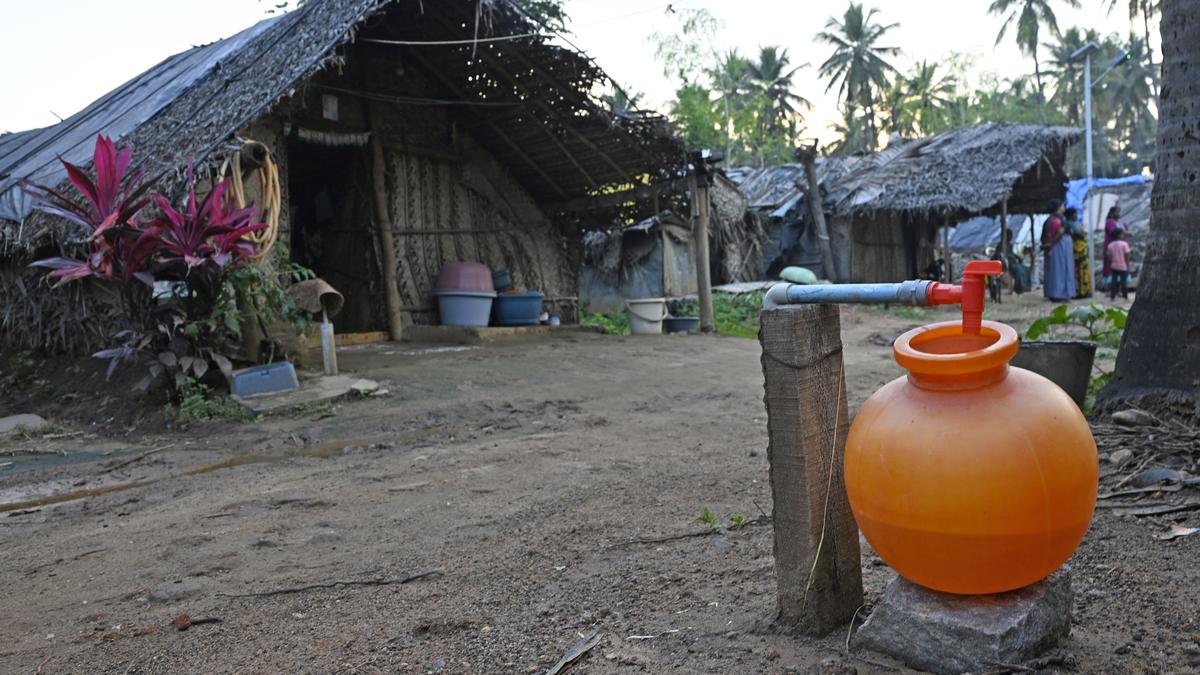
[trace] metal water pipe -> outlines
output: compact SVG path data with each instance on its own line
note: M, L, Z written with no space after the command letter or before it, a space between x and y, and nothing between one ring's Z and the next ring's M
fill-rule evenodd
M823 303L834 304L895 304L915 306L928 306L961 304L963 332L967 334L979 334L981 325L987 276L1001 274L1003 270L1001 261L969 261L963 272L963 284L956 285L927 280L910 280L897 283L863 284L822 284L806 285L781 282L771 287L764 296L764 309L772 309L782 305Z

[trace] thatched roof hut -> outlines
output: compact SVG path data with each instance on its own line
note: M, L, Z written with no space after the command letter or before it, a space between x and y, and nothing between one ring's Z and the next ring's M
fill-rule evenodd
M0 317L0 337L75 351L100 343L103 325L62 330L81 309L40 304L36 311L26 311L43 287L22 268L32 258L69 243L69 233L56 221L32 210L18 184L25 178L55 185L64 178L56 156L87 165L95 135L105 133L134 146L136 159L151 171L167 171L160 190L177 192L189 157L214 167L248 137L266 144L285 178L280 240L325 258L323 273L348 296L344 330L366 330L378 322L379 274L360 279L362 269L379 267L379 251L370 252L370 210L363 212L351 201L371 202L360 190L372 181L366 139L375 134L386 148L387 189L407 322L425 323L437 320L430 292L438 267L451 259L468 258L511 269L519 284L544 290L568 317L576 295L580 230L585 224L639 219L673 203L651 204L649 197L676 185L688 170L685 149L664 118L650 111L613 109L601 96L616 86L589 57L567 46L507 0L444 0L424 3L381 0L310 0L294 11L263 21L230 38L172 56L61 123L0 138L0 289L7 305ZM341 229L315 223L318 216L339 221ZM312 204L313 192L327 190L326 203Z
M1016 124L990 123L919 139L897 139L875 154L827 159L819 165L824 210L830 225L836 270L822 271L810 228L806 227L808 213L796 181L803 180L803 168L792 164L743 174L741 188L748 193L750 203L784 230L779 236L778 256L767 265L774 271L790 263L816 267L818 274L840 281L878 282L895 281L920 275L936 256L936 228L978 215L1043 213L1053 199L1062 199L1067 178L1064 165L1067 148L1081 137L1080 129Z
M923 138L898 141L863 160L838 180L830 193L833 215L847 216L884 211L958 218L999 211L1006 199L1009 213L1043 212L1051 200L1061 199L1067 176L1064 168L1066 149L1081 138L1080 129L1020 124L990 123Z

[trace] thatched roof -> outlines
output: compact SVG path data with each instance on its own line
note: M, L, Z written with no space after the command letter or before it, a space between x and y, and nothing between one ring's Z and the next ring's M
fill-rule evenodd
M762 168L746 167L731 169L727 172L729 177L747 197L750 208L764 213L773 218L785 218L802 204L805 192L798 186L806 180L803 166L799 164L783 164L775 166ZM817 158L816 163L819 183L824 191L830 190L832 183L866 159L862 156L828 157Z
M203 162L228 145L238 130L264 114L315 72L349 57L352 50L383 50L389 57L426 69L453 113L540 203L581 198L613 185L678 176L686 165L684 148L661 115L635 110L614 113L596 97L613 83L585 54L552 43L543 30L507 0L482 0L484 11L476 30L476 0L441 0L421 3L390 0L310 0L295 11L259 23L233 37L172 56L56 126L0 137L0 252L52 241L60 232L41 214L30 215L19 186L24 177L55 184L64 178L55 156L87 165L95 135L103 132L134 146L136 156L154 171L169 170L176 181L189 156ZM533 34L527 37L470 44L401 45L396 42L445 42Z
M958 217L997 211L1002 201L1008 199L1009 213L1038 213L1046 210L1050 201L1063 196L1066 177L1064 166L1066 149L1083 135L1078 128L992 123L953 131L926 138L894 142L883 150L866 158L831 187L829 197L833 202L832 210L835 215L849 215L885 211L899 211L913 214Z
M952 131L926 138L894 141L878 153L818 159L817 167L828 215L849 216L880 211L898 211L926 217L961 219L977 214L998 212L1001 201L1008 197L1010 213L1044 213L1050 200L1063 197L1065 150L1082 136L1080 129L996 123ZM757 169L732 169L729 174L747 196L751 208L774 218L806 218L806 214L798 212L804 196L796 182L804 180L804 169L797 163Z

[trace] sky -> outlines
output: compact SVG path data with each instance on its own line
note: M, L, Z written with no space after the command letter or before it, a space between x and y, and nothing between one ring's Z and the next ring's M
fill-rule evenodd
M16 131L53 124L174 53L233 34L266 17L275 0L0 0L0 132ZM755 54L760 45L777 45L787 49L793 64L812 64L796 73L795 90L816 104L809 116L811 133L826 142L833 135L828 126L837 118L835 92L827 92L816 71L831 49L813 40L831 14L844 12L843 1L778 0L566 0L572 29L571 42L589 54L623 87L644 94L642 105L662 110L678 84L665 76L655 56L654 32L672 32L678 25L678 14L667 13L667 8L707 8L723 25L716 51L738 48L745 55ZM866 6L879 8L879 21L898 24L883 43L903 50L893 62L902 72L916 60L942 61L954 51L972 56L978 69L1008 77L1033 72L1032 61L1021 55L1008 37L1000 46L993 46L1002 19L986 14L990 0L866 0ZM1110 16L1103 0L1081 0L1081 10L1056 6L1061 29L1077 25L1127 35L1130 26L1122 3Z

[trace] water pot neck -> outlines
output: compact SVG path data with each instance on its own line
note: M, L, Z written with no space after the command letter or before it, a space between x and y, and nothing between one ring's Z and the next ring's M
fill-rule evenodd
M1018 350L1018 338L1015 330L1008 325L984 320L977 334L964 333L961 321L951 321L924 326L905 333L895 340L893 347L896 362L908 371L910 382L921 388L952 391L979 388L1002 380L1007 376L1008 363Z

